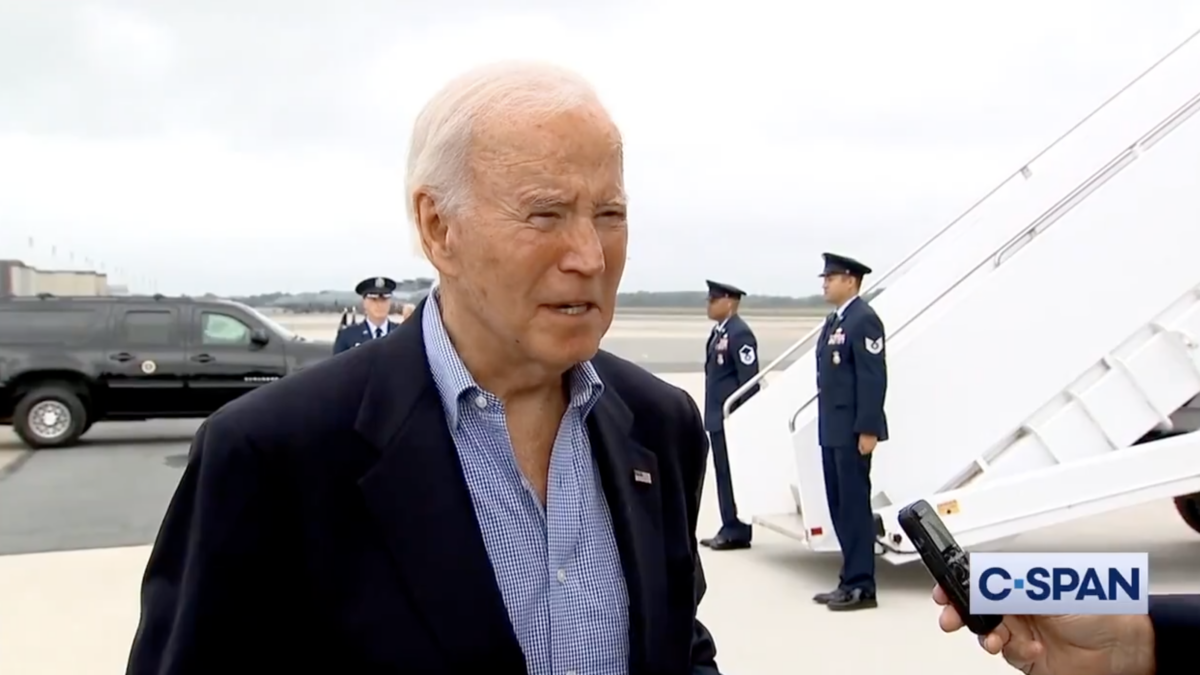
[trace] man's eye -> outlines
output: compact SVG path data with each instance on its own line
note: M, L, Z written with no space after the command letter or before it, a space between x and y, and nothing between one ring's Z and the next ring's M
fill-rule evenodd
M529 222L535 226L541 228L557 228L562 220L562 214L551 211L538 211L532 213L529 218Z

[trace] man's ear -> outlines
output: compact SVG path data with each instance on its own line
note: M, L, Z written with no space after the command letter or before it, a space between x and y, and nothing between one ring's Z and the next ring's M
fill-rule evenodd
M442 274L452 275L454 262L452 252L448 244L448 226L435 198L426 191L419 191L414 196L414 220L421 249L428 261Z

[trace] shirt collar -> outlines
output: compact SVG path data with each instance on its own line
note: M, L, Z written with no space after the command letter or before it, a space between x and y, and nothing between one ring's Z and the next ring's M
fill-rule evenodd
M466 393L484 391L476 382L457 353L446 331L441 315L438 287L434 286L429 292L422 316L422 332L428 363L446 415L453 429L459 424L459 404ZM604 391L604 385L593 365L589 361L578 364L569 373L569 407L579 409L583 418L587 417Z
M859 296L856 295L851 298L838 307L836 311L839 319L844 318L844 314L848 306L850 306Z

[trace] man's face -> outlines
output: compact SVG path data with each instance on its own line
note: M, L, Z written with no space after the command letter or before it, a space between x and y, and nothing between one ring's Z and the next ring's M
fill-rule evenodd
M728 316L730 308L730 299L727 297L709 297L707 305L707 318L714 321L720 321L724 319Z
M363 309L367 317L377 324L385 320L390 312L391 306L391 301L389 297L377 295L366 295L363 300Z
M826 301L830 303L839 305L852 297L857 286L857 282L852 276L844 274L828 274L823 277L823 294Z
M444 291L452 288L459 301L468 305L476 320L516 357L561 369L593 357L613 318L617 291L625 265L628 234L623 184L623 160L618 132L599 108L584 108L545 119L482 125L473 145L473 198L460 213L438 214L435 222L420 214L427 251L443 278ZM419 210L437 207L427 198L419 198Z

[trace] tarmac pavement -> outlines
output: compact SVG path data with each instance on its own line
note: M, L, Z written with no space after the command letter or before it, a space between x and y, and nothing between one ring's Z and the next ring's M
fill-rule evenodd
M155 420L146 422L101 423L95 426L77 447L28 453L8 428L0 428L0 456L10 457L7 472L0 472L0 555L140 545L152 542L185 463L190 441L200 420Z

